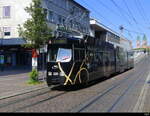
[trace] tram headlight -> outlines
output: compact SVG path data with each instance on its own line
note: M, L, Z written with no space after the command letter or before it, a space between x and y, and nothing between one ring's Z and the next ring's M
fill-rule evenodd
M63 72L60 72L60 76L65 76Z
M52 72L48 72L48 76L52 76Z

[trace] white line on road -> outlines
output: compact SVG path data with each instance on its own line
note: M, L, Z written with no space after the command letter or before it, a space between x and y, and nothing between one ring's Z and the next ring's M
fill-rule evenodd
M147 93L148 88L149 86L147 82L150 80L150 72L147 78L141 91L140 95L136 104L133 110L133 112L143 112L143 109L145 100Z

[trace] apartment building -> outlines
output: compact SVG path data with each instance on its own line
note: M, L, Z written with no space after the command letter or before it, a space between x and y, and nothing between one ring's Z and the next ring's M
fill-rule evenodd
M20 46L23 44L27 42L20 37L19 38L18 29L18 24L23 25L24 22L30 17L29 15L24 9L32 3L32 0L0 0L0 55L4 55L4 64L9 67L14 66L23 66L27 65L27 66L31 65L31 51ZM81 38L86 35L89 35L90 25L89 11L85 8L73 0L41 0L42 2L42 6L45 10L46 15L47 13L47 22L48 26L52 29L53 35L54 36L56 37L61 36L68 36L79 37Z

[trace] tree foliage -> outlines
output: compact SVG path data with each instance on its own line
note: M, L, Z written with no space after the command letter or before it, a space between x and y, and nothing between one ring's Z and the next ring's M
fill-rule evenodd
M32 17L28 19L23 25L23 26L22 28L19 24L19 35L25 39L26 41L27 39L28 44L25 46L29 47L28 46L36 49L40 48L41 45L43 45L48 42L48 41L51 37L51 31L47 24L46 20L46 16L47 14L43 8L42 8L41 4L41 0L32 0L32 2L29 7L27 7L26 6L25 11Z

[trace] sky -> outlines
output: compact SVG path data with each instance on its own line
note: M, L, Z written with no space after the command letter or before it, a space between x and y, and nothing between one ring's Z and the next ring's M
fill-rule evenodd
M150 45L150 4L150 0L74 0L86 8L89 9L90 13L90 17L93 18L97 19L99 22L110 28L118 33L120 33L121 32L119 28L121 26L123 26L124 27L123 34L127 39L131 40L134 48L136 47L136 44L137 36L140 36L140 38L142 41L144 33L146 36L148 41L148 45Z

